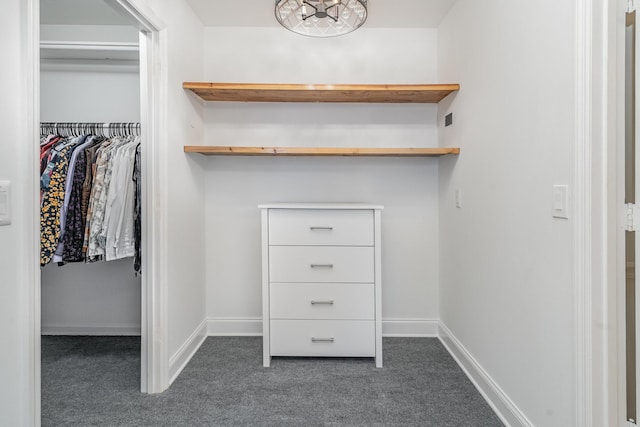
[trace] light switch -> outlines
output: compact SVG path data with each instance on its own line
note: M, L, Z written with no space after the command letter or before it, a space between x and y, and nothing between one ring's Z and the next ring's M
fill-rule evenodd
M553 200L552 213L553 217L559 218L563 218L568 219L568 205L569 201L568 190L568 185L553 185L553 195L552 193Z
M5 225L11 225L11 216L10 203L11 199L10 188L10 181L0 181L0 226Z

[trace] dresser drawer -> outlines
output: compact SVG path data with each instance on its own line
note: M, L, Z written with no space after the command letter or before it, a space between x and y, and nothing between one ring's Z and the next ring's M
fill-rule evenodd
M314 356L337 357L375 357L375 328L374 321L331 320L272 320L270 325L271 329L270 347L272 356Z
M338 283L342 282L349 283L374 283L375 274L374 265L374 247L364 247L288 246L270 246L269 251L269 276L271 282L307 282L324 283L331 282Z
M316 245L337 246L374 246L374 230L373 211L369 210L305 210L271 209L269 213L269 245L305 245L312 246Z
M374 284L365 284L355 283L347 284L327 283L323 284L313 283L271 283L270 288L270 319L349 319L374 320Z

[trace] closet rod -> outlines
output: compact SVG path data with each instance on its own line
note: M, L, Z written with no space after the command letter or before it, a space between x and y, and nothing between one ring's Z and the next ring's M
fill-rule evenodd
M49 134L54 134L62 136L76 136L90 134L105 136L140 136L140 123L134 122L43 122L40 125L40 132L41 136L45 136Z

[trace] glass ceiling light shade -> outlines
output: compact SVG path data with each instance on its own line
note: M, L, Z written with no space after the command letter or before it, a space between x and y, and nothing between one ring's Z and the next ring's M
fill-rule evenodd
M367 20L367 0L275 0L275 13L277 21L286 28L298 34L315 37L331 37L346 34L357 29Z

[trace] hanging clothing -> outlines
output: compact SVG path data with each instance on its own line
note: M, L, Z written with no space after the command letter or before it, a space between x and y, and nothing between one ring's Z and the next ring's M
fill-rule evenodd
M76 262L85 261L82 250L84 235L85 220L86 216L83 214L82 201L87 168L92 166L87 164L87 151L91 146L95 146L102 138L95 136L89 136L84 145L77 147L73 155L77 154L73 171L73 176L70 175L72 168L70 166L67 178L67 187L69 190L69 199L66 211L66 220L61 222L61 228L64 223L64 230L61 236L61 242L52 261L65 262Z
M92 135L65 137L49 135L42 138L40 146L41 198L41 247L40 262L42 266L54 261L61 265L70 262L92 262L100 260L108 261L131 257L135 257L134 267L136 274L140 273L140 180L140 136L119 136L108 138Z
M43 196L41 210L41 219L40 223L41 229L41 265L45 265L50 262L58 245L60 233L60 222L61 208L64 202L65 195L66 173L70 158L74 148L80 140L74 137L71 141L62 143L54 148L55 152L52 159L45 170L45 175L49 169L52 172L47 176L46 185L46 191Z
M133 180L133 171L136 151L138 143L136 140L131 140L117 149L115 155L111 181L108 190L108 196L104 220L101 235L101 243L104 243L106 261L135 256L135 250L133 229L134 203L134 194L135 188Z
M40 202L43 203L44 193L49 190L51 178L54 168L57 166L61 156L61 152L64 151L72 145L74 141L71 137L64 139L59 139L50 149L46 151L46 164L42 169L40 181L41 187ZM63 168L66 168L66 164Z
M75 145L67 168L65 184L65 192L64 201L60 213L60 234L57 248L53 256L53 262L61 262L64 242L64 237L66 229L66 219L72 192L72 187L74 183L74 177L76 170L76 166L78 158L78 154L83 151L86 146L92 141L86 135L79 137L76 147Z
M90 225L89 246L87 254L87 258L89 262L98 261L104 259L106 244L106 235L105 216L109 216L112 202L109 198L109 190L114 168L116 155L119 148L126 143L125 137L116 137L101 155L98 161L96 180L103 182L94 196L93 212ZM117 194L113 194L114 199Z
M106 168L106 161L105 153L113 141L111 140L106 140L96 152L92 164L93 178L85 224L85 230L83 246L83 252L87 261L91 261L91 255L95 249L94 247L90 252L91 238L91 231L94 220L94 212L97 207L97 202L104 186L104 180Z
M141 158L140 145L138 145L136 151L134 167L134 173L133 177L136 187L135 195L134 226L135 253L134 262L134 269L137 275L141 273L141 240L142 222L141 207L142 203L141 196Z

